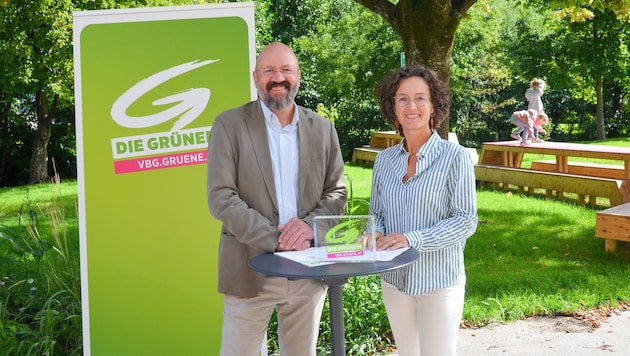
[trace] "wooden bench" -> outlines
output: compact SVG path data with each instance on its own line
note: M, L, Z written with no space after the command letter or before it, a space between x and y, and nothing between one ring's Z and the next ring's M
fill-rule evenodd
M394 131L380 131L378 132L373 132L371 136L370 144L354 149L351 162L355 163L372 164L374 163L377 154L384 149L398 144L403 139L400 135ZM450 142L459 143L456 133L452 132L448 132L448 139ZM478 160L477 151L473 148L468 148L469 152L475 164Z
M352 163L373 164L375 160L378 153L383 150L383 148L365 147L362 147L353 149Z
M403 139L400 135L394 131L378 131L372 133L371 137L370 144L362 147L356 148L353 151L351 162L355 163L372 164L374 163L377 154L384 149L399 143Z
M616 165L592 163L586 162L568 162L568 173L571 174L591 176L606 178L620 179L624 179L624 165ZM541 160L532 162L531 169L552 172L556 170L556 164L555 160Z
M374 132L371 137L369 147L378 148L385 148L390 147L398 143L402 140L402 137L395 132Z
M596 226L595 233L596 237L603 238L605 239L605 248L606 252L616 252L617 241L623 241L630 242L630 203L620 205L616 206L597 212L596 217Z
M526 186L531 194L535 188L544 189L547 198L552 198L555 190L558 199L563 199L563 192L575 193L578 197L577 203L585 205L587 196L590 204L595 205L597 196L609 199L611 207L630 201L630 180L616 179L584 176L566 173L548 172L517 168L477 164L475 170L476 179L480 184L493 183L495 189L499 189L501 184L504 190L508 190L510 184L518 187L520 193L524 192Z

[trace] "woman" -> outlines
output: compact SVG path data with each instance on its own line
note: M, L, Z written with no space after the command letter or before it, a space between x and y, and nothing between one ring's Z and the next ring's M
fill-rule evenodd
M450 89L438 79L435 72L422 66L411 66L396 70L378 84L376 93L384 119L395 127L403 138L400 143L379 153L374 164L370 213L376 217L377 250L389 250L411 246L420 252L420 258L410 266L382 274L381 279L383 298L396 343L399 356L436 355L455 355L459 328L463 310L465 289L464 250L466 241L475 231L477 224L475 180L472 160L468 152L457 144L443 140L435 130L448 117L450 108Z

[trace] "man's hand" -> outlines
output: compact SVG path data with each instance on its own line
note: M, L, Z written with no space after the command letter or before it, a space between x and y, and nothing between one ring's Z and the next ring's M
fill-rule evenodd
M279 251L287 251L308 249L311 245L311 241L313 240L313 231L309 225L303 221L297 218L292 218L285 224L278 225L278 228L281 232L277 249Z

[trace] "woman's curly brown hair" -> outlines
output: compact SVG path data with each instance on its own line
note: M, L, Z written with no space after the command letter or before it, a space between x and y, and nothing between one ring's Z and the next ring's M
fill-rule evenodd
M411 65L396 70L389 75L380 80L375 87L375 94L379 104L382 115L385 121L395 126L402 137L405 137L401 126L396 124L394 96L401 80L412 77L419 77L425 79L428 84L430 91L430 99L434 109L432 116L432 124L430 123L432 131L448 118L450 110L451 98L451 90L438 77L436 72L429 68L419 65Z

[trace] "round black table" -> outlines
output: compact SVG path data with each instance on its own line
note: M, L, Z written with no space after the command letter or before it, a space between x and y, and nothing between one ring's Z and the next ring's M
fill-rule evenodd
M419 257L419 251L410 248L390 261L354 262L349 263L337 262L330 264L310 267L272 253L262 254L251 259L249 265L254 271L270 276L283 277L291 279L322 279L328 287L328 292L330 311L332 354L338 356L346 355L342 291L342 286L347 282L349 277L375 274L394 270L412 263Z

